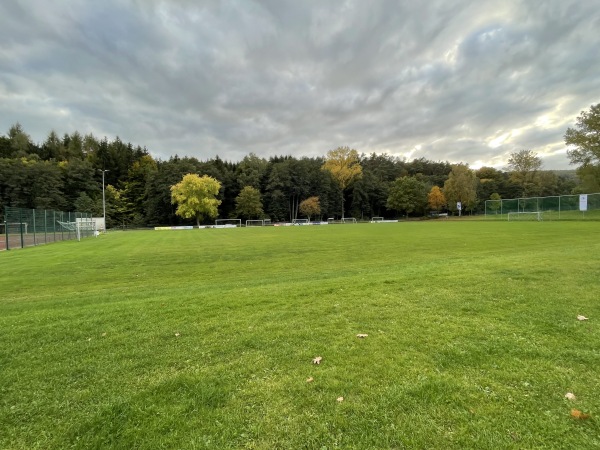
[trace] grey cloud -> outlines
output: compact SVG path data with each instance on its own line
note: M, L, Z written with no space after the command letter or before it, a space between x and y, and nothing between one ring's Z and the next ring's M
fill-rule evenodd
M547 168L568 168L561 137L580 111L598 102L600 57L596 35L600 19L595 2L464 1L396 2L331 1L284 2L276 0L250 1L109 1L98 3L76 1L63 8L39 0L24 6L16 1L0 4L0 39L7 43L0 51L0 127L5 129L18 120L35 139L42 140L51 129L115 136L145 146L155 155L166 159L172 154L239 159L251 151L262 156L286 153L316 157L339 145L350 145L365 153L382 152L441 160L502 166L510 152L527 147L548 157Z

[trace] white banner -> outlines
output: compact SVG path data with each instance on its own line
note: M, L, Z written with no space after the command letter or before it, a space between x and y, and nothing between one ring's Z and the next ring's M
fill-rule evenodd
M579 210L582 211L587 211L588 195L586 194L580 194L579 199Z

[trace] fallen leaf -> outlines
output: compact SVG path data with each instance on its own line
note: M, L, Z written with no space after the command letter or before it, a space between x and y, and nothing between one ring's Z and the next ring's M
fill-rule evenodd
M577 320L581 321L588 320L588 318L582 315L578 315L577 318Z
M104 333L103 332L101 336L104 337L108 334L105 332Z
M320 363L322 359L322 357L318 356L314 358L313 358L312 362L314 363L312 364L320 364Z
M178 333L177 331L175 334L175 337L179 337L180 335L179 331Z
M312 377L308 377L310 378L307 378L306 382L309 383L313 382L314 380L314 378Z
M565 398L569 400L576 400L576 396L573 393L569 392L565 394Z
M342 402L344 401L344 397L341 397L341 396L337 398L337 402Z
M357 334L357 336L356 334L357 338L364 338L368 337L368 334Z
M588 414L586 414L581 411L577 409L572 409L570 414L571 414L572 417L576 419L587 419L591 416Z

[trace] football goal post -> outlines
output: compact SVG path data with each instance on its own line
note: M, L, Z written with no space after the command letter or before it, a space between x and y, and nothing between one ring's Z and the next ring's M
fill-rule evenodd
M382 217L374 217L371 219L371 223L382 223L384 220L384 218Z
M234 228L241 227L242 223L241 219L216 219L215 222L215 228Z
M64 229L70 232L75 232L78 241L80 241L82 236L84 237L92 235L96 235L96 222L92 219L83 218L79 218L74 222L67 222L57 221L60 226Z
M346 224L347 223L351 223L356 224L357 222L355 218L351 217L346 217L342 218L342 223Z
M295 225L307 225L309 224L309 220L307 219L295 219L291 222Z
M265 225L265 221L261 219L255 219L253 220L246 220L246 227L260 227Z
M13 222L9 223L5 222L0 224L0 234L27 234L28 228L28 222Z
M508 221L543 221L543 211L538 211L522 212L524 211L516 212L508 212Z

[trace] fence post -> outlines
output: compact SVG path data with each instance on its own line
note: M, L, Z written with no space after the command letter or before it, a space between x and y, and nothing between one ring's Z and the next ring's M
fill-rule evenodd
M22 209L19 209L19 224L20 232L21 244L21 248L24 248L24 241L23 228Z
M33 238L34 246L37 246L36 233L36 211L34 208L32 211L32 216L33 234Z
M9 237L8 228L8 224L7 220L4 221L5 227L6 250L8 250L10 249L9 244ZM5 218L7 218L7 209L5 209Z

